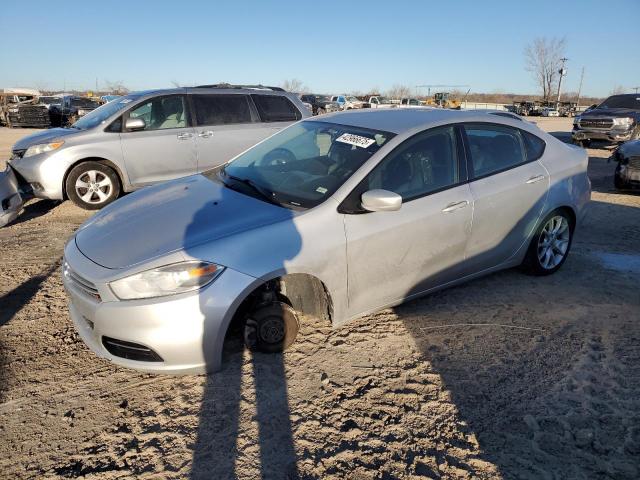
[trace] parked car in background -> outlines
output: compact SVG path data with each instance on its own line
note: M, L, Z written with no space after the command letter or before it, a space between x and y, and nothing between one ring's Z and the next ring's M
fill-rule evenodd
M302 101L308 103L311 107L313 115L319 115L327 113L330 113L341 110L339 103L335 101L332 101L330 97L326 95L310 94L305 94L300 97Z
M224 162L288 125L311 115L296 96L276 88L272 90L235 87L226 85L137 92L108 103L86 114L68 128L56 128L26 136L14 145L9 163L25 188L30 188L37 197L62 200L68 198L84 209L98 209L113 201L123 192L128 192L147 185L207 170Z
M420 100L413 98L401 98L400 102L400 106L404 108L413 108L424 107L425 105Z
M18 127L46 128L50 126L50 118L48 109L45 105L39 104L40 92L36 90L19 88L0 89L0 124L11 128Z
M627 141L617 148L611 157L617 164L614 177L614 187L621 190L635 188L640 188L640 140Z
M337 95L331 97L331 101L337 103L339 106L340 110L345 110L358 109L365 108L366 104L354 96L348 95Z
M123 97L120 95L105 95L100 97L100 99L105 103L107 103L120 98Z
M391 99L381 96L371 96L368 101L369 106L373 109L388 108L396 108L400 105L398 103L394 103Z
M265 352L281 352L295 341L301 323L314 316L337 324L502 269L520 266L533 275L549 275L559 270L568 256L574 234L583 218L590 195L586 151L565 144L527 122L470 111L393 109L380 111L362 110L305 119L264 141L215 170L138 191L105 208L83 225L64 248L63 282L68 293L70 315L81 338L97 354L123 366L155 372L174 373L214 371L220 368L224 338L232 322L238 322L248 348Z
M621 95L613 95L600 104L575 117L573 125L572 138L574 143L586 147L590 145L592 140L600 140L610 143L619 143L640 138L640 94L623 94Z
M100 106L99 102L91 98L69 95L60 97L62 102L55 104L51 104L49 108L49 112L51 119L52 126L64 126L73 124L77 120Z
M544 107L541 111L540 115L546 117L559 117L560 115L558 110L552 107Z

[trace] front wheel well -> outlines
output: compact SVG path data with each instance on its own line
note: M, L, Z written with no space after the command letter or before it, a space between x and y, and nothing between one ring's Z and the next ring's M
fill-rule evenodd
M323 323L331 324L333 313L332 301L328 290L322 281L310 274L293 273L277 277L267 281L256 287L242 302L236 311L228 331L234 327L238 327L252 310L261 303L272 300L281 301L288 304L301 315L312 317L319 320Z
M70 165L66 171L63 178L62 183L63 200L69 200L66 191L66 185L67 179L70 173L74 168L82 163L91 161L101 163L113 169L116 173L120 186L120 192L124 192L123 175L120 169L111 161L107 159L99 157L88 157L79 160Z

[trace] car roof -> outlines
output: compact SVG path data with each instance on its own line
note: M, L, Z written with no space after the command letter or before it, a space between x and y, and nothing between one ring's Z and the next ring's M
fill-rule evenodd
M432 124L449 121L476 120L486 118L485 114L474 111L451 110L447 109L419 108L412 109L399 108L395 109L363 109L322 115L322 121L328 121L333 123L385 131L398 134L420 127L427 127ZM317 120L317 116L306 120Z

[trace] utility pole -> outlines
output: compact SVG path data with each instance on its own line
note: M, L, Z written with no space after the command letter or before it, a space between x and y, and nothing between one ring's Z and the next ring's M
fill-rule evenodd
M559 108L560 99L561 93L561 88L563 76L565 76L566 75L565 62L569 59L564 57L560 59L562 63L562 65L559 71L560 76L558 84L558 88L556 105L556 109Z
M580 81L577 98L576 103L576 112L579 106L581 91L583 85L584 69L584 65L582 68L581 74Z

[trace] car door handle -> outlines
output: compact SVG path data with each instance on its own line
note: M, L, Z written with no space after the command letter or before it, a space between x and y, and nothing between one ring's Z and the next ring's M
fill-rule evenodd
M526 181L526 184L533 184L545 179L546 177L543 175L536 175L538 176L533 176Z
M213 136L214 134L215 133L211 130L207 130L209 131L203 131L198 134L199 137L204 138L208 138Z
M193 137L193 133L186 132L184 133L177 134L177 138L180 140L185 140L189 139Z
M469 205L469 203L466 199L465 201L455 202L449 204L444 208L442 210L443 213L449 213L454 211L465 207Z

